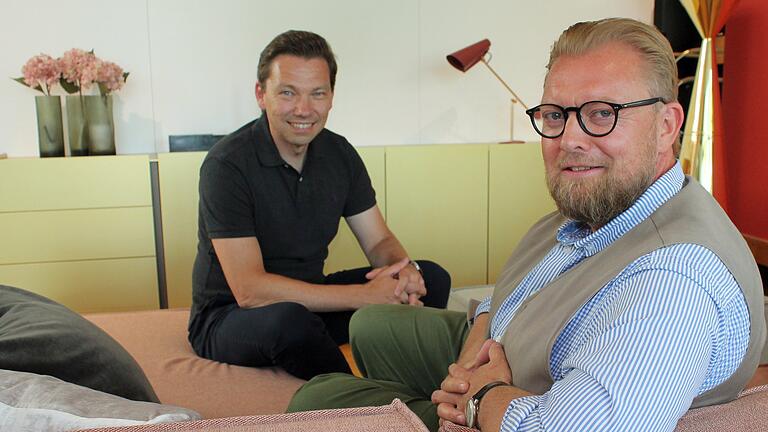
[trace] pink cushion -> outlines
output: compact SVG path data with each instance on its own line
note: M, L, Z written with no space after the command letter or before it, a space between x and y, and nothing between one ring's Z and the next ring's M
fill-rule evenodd
M193 351L187 339L187 323L190 312L186 309L175 309L118 313L90 314L85 317L100 327L116 340L133 356L148 378L161 402L195 410L205 418L211 418L280 413L284 412L293 394L305 382L277 368L252 368L235 366L200 358Z
M674 432L721 432L728 431L751 432L760 432L768 430L768 385L761 386L747 389L735 400L727 404L705 407L691 410L683 416L676 427ZM446 421L439 430L443 432L478 432L477 430Z
M395 431L402 432L428 432L426 427L415 414L410 411L405 404L396 399L387 406L315 411L287 414L228 418L166 424L134 426L102 429L87 429L91 432L103 431L108 432L199 432L205 431L270 432L310 432L319 431L352 432L364 431L373 432Z

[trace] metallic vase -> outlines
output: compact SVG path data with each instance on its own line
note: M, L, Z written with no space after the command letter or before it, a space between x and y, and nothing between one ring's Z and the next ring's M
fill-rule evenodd
M714 116L714 101L712 59L711 50L712 38L704 38L702 44L698 60L692 95L688 110L688 118L685 124L680 160L684 172L698 180L703 187L711 193L713 189L713 141L715 125Z

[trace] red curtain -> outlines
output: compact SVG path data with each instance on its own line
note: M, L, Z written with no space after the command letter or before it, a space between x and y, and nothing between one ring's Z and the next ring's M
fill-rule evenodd
M768 108L768 28L768 0L740 0L733 9L727 22L722 106L722 110L717 109L715 115L721 117L723 135L719 147L715 140L715 181L721 179L720 187L724 189L728 198L727 212L742 233L768 240Z

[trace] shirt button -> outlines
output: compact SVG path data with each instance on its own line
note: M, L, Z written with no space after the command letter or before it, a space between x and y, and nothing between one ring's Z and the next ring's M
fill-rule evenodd
M288 164L284 164L284 166L283 164L284 168L288 168L289 167Z
M300 177L299 180L299 182L302 182L303 181L303 177Z

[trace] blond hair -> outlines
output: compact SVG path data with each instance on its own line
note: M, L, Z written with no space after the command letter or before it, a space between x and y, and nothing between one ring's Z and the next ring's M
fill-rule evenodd
M660 31L653 26L632 19L622 18L609 18L596 21L582 22L573 25L564 31L553 45L550 54L547 70L549 71L557 59L563 55L579 55L608 43L615 42L625 43L638 51L646 62L649 88L652 97L662 97L666 103L677 100L677 69L672 49L669 42Z
M551 49L549 61L547 65L547 77L553 65L560 56L567 55L580 55L608 43L615 42L623 43L635 49L642 57L646 66L645 72L651 97L661 97L666 103L678 100L678 81L677 68L673 51L669 42L663 34L655 27L632 19L622 18L608 18L601 20L577 23L571 26L562 33ZM675 157L679 156L681 144L678 138L673 145L673 150Z

